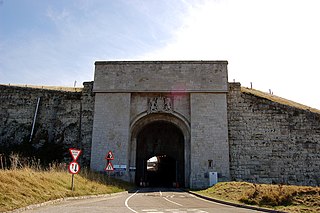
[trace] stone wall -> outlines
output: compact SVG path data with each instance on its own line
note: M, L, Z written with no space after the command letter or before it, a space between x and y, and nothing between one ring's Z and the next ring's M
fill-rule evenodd
M308 185L320 185L320 114L292 107L268 100L264 98L250 94L241 91L239 83L229 83L229 92L227 96L228 109L227 113L228 119L229 152L230 160L230 176L232 180L271 183L278 183ZM71 92L0 85L0 154L15 151L33 154L43 157L48 161L52 159L67 162L71 160L67 148L74 147L80 148L84 151L80 159L81 165L88 166L90 162L94 104L94 97L92 93L93 82L86 82L81 92ZM41 97L34 133L30 143L29 139L35 110L38 97ZM144 99L144 108L146 104L146 98L134 93L132 97L131 104L139 106L138 99ZM175 103L175 106L185 106L188 102L181 98L180 105ZM131 114L137 115L142 111L137 107L135 112ZM187 117L187 112L181 111L181 114ZM218 149L214 144L212 149ZM204 161L212 158L206 157Z
M227 80L227 61L97 61L95 63L94 92L110 92L114 93L123 92L205 92L227 92L228 87Z
M229 151L228 140L226 96L225 94L203 93L192 93L190 98L191 106L191 188L206 188L209 184L209 179L208 172L218 172L221 181L226 181L230 179L229 166ZM209 164L211 160L212 165Z
M84 165L89 165L91 146L91 141L93 114L93 105L94 101L92 93L92 82L84 83L84 89L80 92L72 92L11 86L0 85L0 153L9 154L12 152L17 152L23 155L30 156L35 156L41 159L45 164L53 160L60 161L70 161L70 156L68 152L68 148L75 147L83 149L84 151L80 159ZM34 131L31 141L30 140L31 131L38 98L40 98L38 111L36 119Z
M93 89L96 99L95 105L91 161L91 168L98 171L103 171L105 163L104 157L109 149L113 151L122 164L128 166L131 162L131 150L129 145L136 139L130 135L131 129L136 127L135 123L146 119L151 123L144 123L145 127L159 118L157 114L167 114L187 124L189 136L184 134L185 154L185 166L190 165L191 172L188 167L184 170L190 173L183 176L187 177L192 175L191 179L186 181L186 185L196 188L204 187L209 185L208 172L215 170L220 172L222 178L229 179L229 169L227 117L227 104L226 97L228 89L227 74L227 61L221 61L97 61L95 65L95 78ZM130 171L126 170L123 180L130 180ZM208 161L214 161L213 166L208 167ZM221 150L228 154L223 155ZM138 167L136 175L140 172ZM146 165L140 169L146 169ZM165 146L165 142L160 145ZM161 120L164 122L169 120Z
M275 102L251 94L245 93L240 91L240 84L229 83L228 107L229 142L230 146L230 170L232 179L239 181L241 180L246 181L268 183L277 183L307 185L320 185L320 114L292 107Z
M91 161L90 168L96 171L104 171L107 162L105 158L109 150L112 151L115 158L112 163L119 165L128 165L127 160L128 156L129 127L128 123L130 122L130 93L97 93L95 99L96 100L95 107L95 112L94 116L92 146Z

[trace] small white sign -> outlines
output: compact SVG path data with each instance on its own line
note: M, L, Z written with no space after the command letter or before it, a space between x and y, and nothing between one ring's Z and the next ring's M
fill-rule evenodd
M130 171L135 171L136 169L137 168L132 166L130 167L129 168Z
M114 165L113 167L115 171L126 171L127 166L125 165Z

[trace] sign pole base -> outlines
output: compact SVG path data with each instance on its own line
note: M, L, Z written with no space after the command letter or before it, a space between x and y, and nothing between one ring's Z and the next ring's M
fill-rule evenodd
M71 188L72 191L74 191L74 174L72 174Z

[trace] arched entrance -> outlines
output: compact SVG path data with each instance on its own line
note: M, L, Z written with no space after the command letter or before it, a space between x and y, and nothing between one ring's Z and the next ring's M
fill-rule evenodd
M153 113L149 114L145 113L137 117L131 124L131 142L129 148L129 165L135 169L130 171L130 180L134 182L139 186L141 182L150 186L159 186L172 187L179 185L179 187L189 187L190 171L190 127L188 121L178 114L170 113Z
M137 138L136 165L136 174L135 180L138 185L142 182L147 185L152 186L170 187L178 185L180 186L184 186L184 139L183 134L179 128L170 122L164 121L156 121L146 125L138 134Z

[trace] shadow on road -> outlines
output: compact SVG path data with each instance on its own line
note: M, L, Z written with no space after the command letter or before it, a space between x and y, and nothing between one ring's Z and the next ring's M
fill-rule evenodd
M152 193L161 191L162 192L175 192L180 193L185 192L181 189L177 188L158 187L146 187L144 188L137 188L128 190L129 193Z

